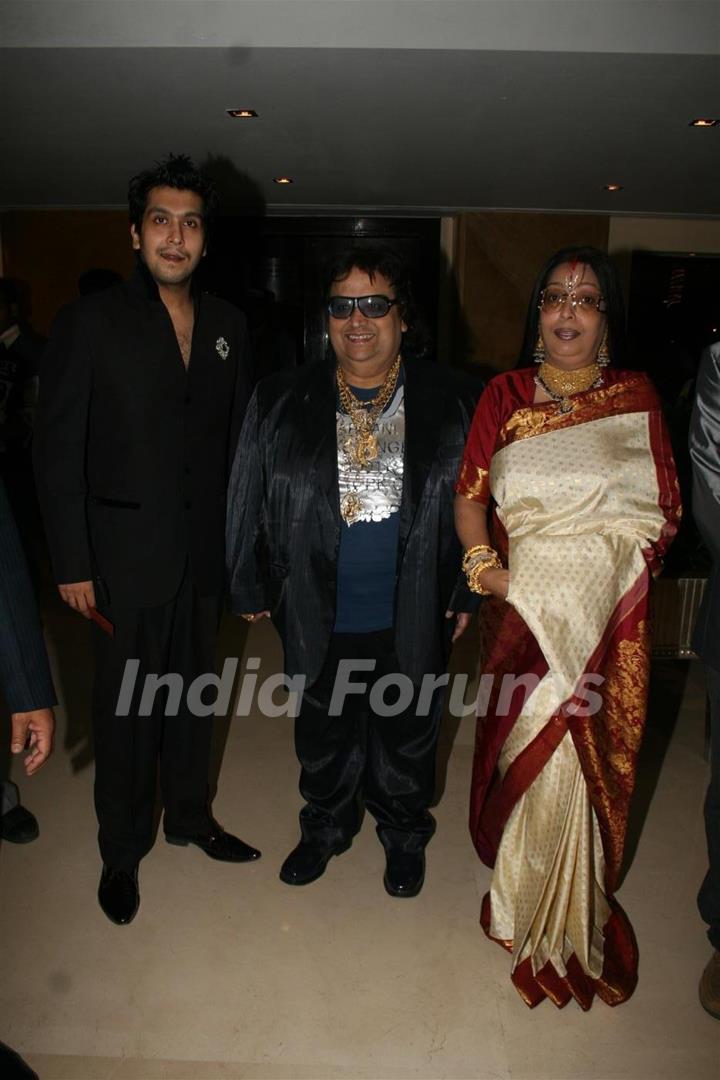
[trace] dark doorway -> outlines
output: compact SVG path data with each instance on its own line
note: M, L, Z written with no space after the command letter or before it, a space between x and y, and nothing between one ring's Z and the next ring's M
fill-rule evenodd
M359 217L351 218L309 218L277 217L259 218L225 217L218 222L203 273L203 286L235 303L247 314L253 340L256 379L282 368L321 358L327 349L322 290L325 265L346 248L388 245L403 255L410 265L419 304L427 320L431 334L436 338L437 322L440 224L438 219Z
M666 559L666 571L671 577L705 573L709 566L709 557L702 544L692 517L692 474L688 440L698 364L704 347L720 338L720 256L683 253L633 252L632 260L628 326L629 352L632 366L649 374L662 399L678 471L684 510L679 533Z
M633 366L648 372L666 403L673 404L694 380L700 356L704 347L720 338L720 256L673 253L634 252L632 258L628 328L629 343Z

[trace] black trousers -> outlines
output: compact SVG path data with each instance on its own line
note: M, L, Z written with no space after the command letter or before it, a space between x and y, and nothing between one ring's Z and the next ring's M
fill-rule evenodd
M165 833L188 834L209 829L208 776L213 717L192 715L187 707L186 690L196 676L215 670L215 649L220 610L219 597L198 597L187 572L177 594L170 602L155 608L129 608L98 605L115 627L114 639L95 626L96 666L93 705L96 768L95 783L95 804L99 825L99 844L103 862L115 868L132 869L152 846L158 767L164 812ZM183 687L178 715L164 715L168 693L164 688L156 692L151 715L140 715L142 699L146 676L176 673L182 677ZM128 660L140 661L131 699L124 704L130 704L128 715L117 715L118 701Z
M399 672L391 629L367 634L333 634L323 670L315 684L305 691L295 726L295 749L301 765L300 790L307 803L299 813L303 839L328 852L348 843L360 827L365 806L376 819L378 836L386 850L422 851L435 830L435 822L428 809L434 795L436 750L442 709L443 691L434 693L428 715L416 715L419 691L414 686L411 701L397 716L377 715L370 703L371 688L383 677ZM348 677L352 683L366 682L366 692L346 696L340 715L329 715L338 666L342 660L376 660L373 672L354 672ZM400 702L400 694L388 687L384 699L390 706Z
M706 666L707 687L710 700L711 720L711 774L704 807L705 823L709 863L709 868L698 895L698 905L701 916L708 925L708 937L714 948L720 951L720 672Z

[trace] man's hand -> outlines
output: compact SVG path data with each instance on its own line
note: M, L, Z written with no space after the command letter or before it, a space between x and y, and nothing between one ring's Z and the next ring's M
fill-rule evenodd
M24 761L26 775L31 776L45 763L52 752L55 721L53 710L48 708L26 712L19 712L11 715L11 753L16 754L23 753L29 735L29 752Z
M457 612L456 622L452 637L452 644L466 631L473 614L465 612ZM449 619L455 615L454 611L447 610L444 616Z
M59 585L58 589L61 597L70 607L89 618L89 608L95 608L95 596L93 583L91 580L77 583Z

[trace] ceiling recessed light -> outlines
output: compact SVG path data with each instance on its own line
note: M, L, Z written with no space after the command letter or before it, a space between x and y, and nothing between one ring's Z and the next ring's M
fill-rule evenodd
M286 176L279 176L273 178L273 183L281 185L288 185L294 183L293 178Z
M232 118L242 119L257 118L258 114L254 109L240 108L226 110L228 116Z
M611 192L617 192L623 190L623 185L615 183L611 183L604 185L604 190Z
M689 123L689 126L700 127L713 127L720 124L720 119L716 118L696 118Z

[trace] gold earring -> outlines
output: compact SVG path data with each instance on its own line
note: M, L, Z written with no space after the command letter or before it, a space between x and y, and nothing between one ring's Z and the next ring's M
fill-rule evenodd
M597 355L596 361L598 365L603 367L609 365L610 361L610 356L607 341L607 334L605 334L602 341L600 348Z
M538 339L533 354L533 359L535 363L540 364L544 362L546 357L545 348L541 332L538 332Z

